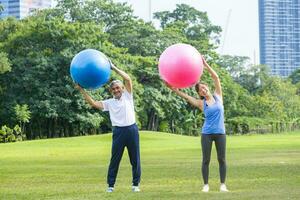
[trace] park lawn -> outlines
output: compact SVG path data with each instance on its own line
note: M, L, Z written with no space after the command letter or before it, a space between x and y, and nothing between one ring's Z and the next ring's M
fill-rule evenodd
M259 135L227 136L227 162L228 166L227 185L230 193L219 193L219 176L215 148L213 148L210 170L210 193L201 193L202 184L201 169L201 154L200 137L193 137L162 133L140 131L142 171L141 193L131 193L131 169L128 157L125 150L121 164L114 193L106 193L106 178L110 155L111 141L111 134L69 138L39 140L5 144L0 144L0 200L7 200L14 199L27 200L66 199L70 200L129 199L181 199L243 199L261 199L265 200L284 199L300 199L300 133L271 134Z

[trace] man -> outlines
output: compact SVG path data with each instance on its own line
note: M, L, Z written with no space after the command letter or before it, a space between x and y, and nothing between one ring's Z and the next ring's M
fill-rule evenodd
M140 160L139 139L139 135L138 128L136 124L132 90L133 92L132 81L129 75L123 71L119 69L113 64L111 62L111 69L121 76L124 80L124 84L119 80L115 80L110 83L110 91L113 96L113 98L101 101L95 101L87 94L85 90L78 85L75 86L81 93L84 97L87 102L94 108L109 112L110 118L113 128L113 137L110 163L108 171L107 182L108 185L107 192L113 192L116 179L119 167L120 162L123 154L124 148L127 147L128 153L132 167L132 174L133 178L132 183L132 192L140 192L139 186L141 173Z

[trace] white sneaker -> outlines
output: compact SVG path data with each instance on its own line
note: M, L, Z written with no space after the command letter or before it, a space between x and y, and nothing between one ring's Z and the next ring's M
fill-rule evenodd
M135 192L140 192L139 186L132 186L132 191Z
M229 191L224 183L220 185L220 192L229 192Z
M202 192L209 192L209 185L207 184L205 184L202 189Z
M114 187L108 187L106 191L106 192L110 193L114 191Z

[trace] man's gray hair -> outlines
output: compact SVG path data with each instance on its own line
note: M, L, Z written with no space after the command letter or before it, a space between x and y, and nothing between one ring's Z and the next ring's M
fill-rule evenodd
M112 85L119 84L122 86L123 86L123 82L119 80L114 80L110 83L109 87L111 88L114 86Z

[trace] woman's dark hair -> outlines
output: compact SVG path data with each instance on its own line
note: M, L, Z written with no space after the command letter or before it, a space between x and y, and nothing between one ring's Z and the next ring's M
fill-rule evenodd
M199 92L199 88L200 82L197 82L195 85L195 89L197 93Z
M199 88L200 84L208 85L204 82L200 81L195 84L195 89L197 93L199 92Z

